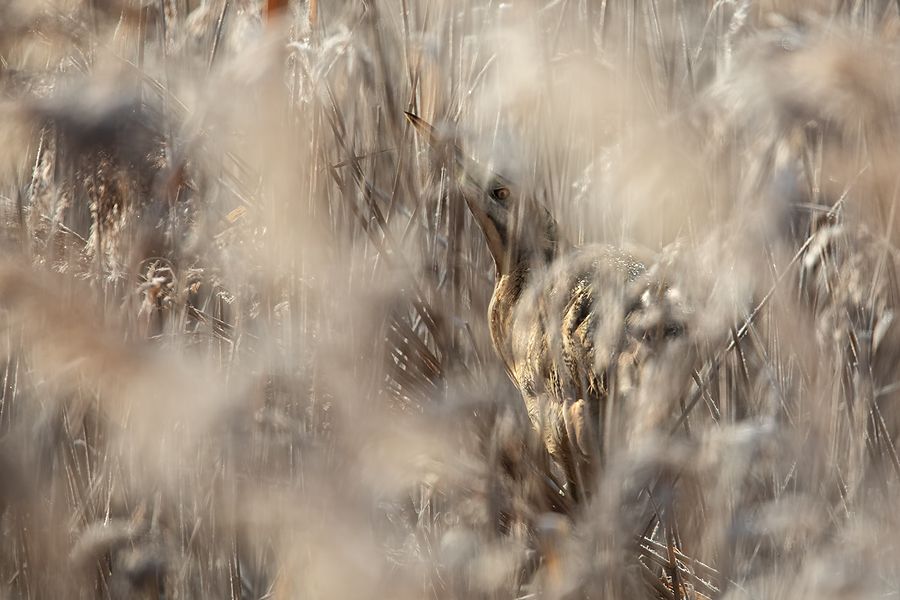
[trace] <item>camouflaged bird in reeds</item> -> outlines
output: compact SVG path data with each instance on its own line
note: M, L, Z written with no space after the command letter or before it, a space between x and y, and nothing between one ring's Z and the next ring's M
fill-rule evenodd
M590 491L605 457L630 438L653 431L664 421L684 389L689 368L670 369L663 364L682 366L692 355L683 339L689 316L676 292L664 280L662 266L636 252L607 246L573 247L565 238L553 216L530 194L470 159L418 117L408 114L408 118L429 144L453 162L453 168L469 208L484 234L495 263L495 285L489 309L490 338L511 379L522 393L530 417L546 447L564 473L569 494L576 500ZM658 361L664 354L674 360Z

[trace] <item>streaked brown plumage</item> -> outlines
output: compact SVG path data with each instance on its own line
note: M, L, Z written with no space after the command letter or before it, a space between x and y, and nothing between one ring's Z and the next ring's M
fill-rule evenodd
M575 500L589 492L604 458L614 449L613 431L621 431L622 416L638 409L649 411L640 418L661 423L658 398L677 397L683 387L660 369L647 368L664 352L671 354L685 328L688 315L652 264L636 252L605 246L573 247L563 236L555 219L532 195L466 157L459 148L443 139L432 127L414 115L406 113L410 121L432 148L452 154L453 168L472 215L483 232L495 263L495 285L489 309L489 324L492 341L511 379L522 393L530 417L547 448L565 474L568 491ZM641 389L652 388L657 398L645 403ZM668 413L669 402L662 402L663 412ZM691 353L678 351L681 361Z

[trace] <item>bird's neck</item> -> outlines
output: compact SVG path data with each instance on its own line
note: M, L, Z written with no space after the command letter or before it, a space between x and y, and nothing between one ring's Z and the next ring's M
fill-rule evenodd
M492 341L497 352L512 378L516 379L512 369L513 365L512 347L510 333L515 310L524 293L529 280L533 274L532 270L522 265L517 269L507 274L497 274L489 309L489 324Z
M501 277L517 274L526 279L534 272L547 267L573 247L562 234L557 222L543 206L535 203L534 209L525 213L527 217L514 222L502 233L506 243L500 248L500 254L495 256L496 276L498 285Z

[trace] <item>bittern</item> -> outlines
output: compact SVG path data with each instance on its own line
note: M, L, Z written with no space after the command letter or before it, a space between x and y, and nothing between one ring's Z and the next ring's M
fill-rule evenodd
M659 358L665 353L677 363L689 356L684 341L689 313L671 286L662 281L660 266L636 251L603 245L577 247L568 242L550 213L533 194L468 158L461 149L416 115L405 113L418 132L437 152L445 152L473 217L483 233L495 264L495 283L488 314L491 340L509 375L522 394L529 416L548 450L563 472L569 496L576 501L590 494L599 469L621 440L612 434L623 430L623 420L643 411L638 420L659 424L667 403L658 398L674 399L682 385L660 366Z

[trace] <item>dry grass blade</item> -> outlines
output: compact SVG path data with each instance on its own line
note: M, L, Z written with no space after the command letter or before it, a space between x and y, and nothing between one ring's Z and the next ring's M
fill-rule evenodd
M900 154L900 17L893 1L752 3L388 0L337 3L233 0L38 3L7 0L0 12L0 352L0 598L602 598L886 598L900 589L900 518L893 506L900 480L900 262L897 159ZM522 282L510 330L490 286L503 278Z

